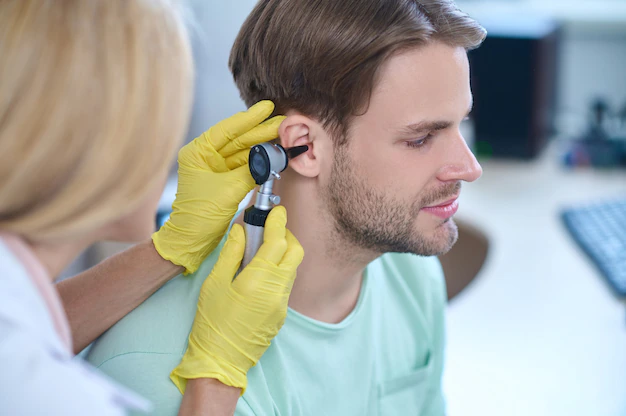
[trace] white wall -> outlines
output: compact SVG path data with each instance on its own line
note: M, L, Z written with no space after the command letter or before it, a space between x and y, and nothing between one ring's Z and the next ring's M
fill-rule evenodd
M191 28L192 45L196 62L196 83L194 108L187 140L193 139L215 123L237 112L245 109L245 105L239 98L239 93L235 86L228 68L228 59L232 45L239 30L245 19L256 3L256 0L233 0L229 1L215 0L188 0L192 19L195 27Z
M611 105L617 107L626 105L626 33L622 34L616 33L611 34L577 33L567 33L561 48L558 83L558 108L563 113L576 115L586 111L591 100L599 96L605 97Z

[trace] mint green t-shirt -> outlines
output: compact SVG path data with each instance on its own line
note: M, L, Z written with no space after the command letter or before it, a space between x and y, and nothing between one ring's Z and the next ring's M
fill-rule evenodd
M441 383L443 365L444 333L445 283L438 259L391 253L380 257L367 266L357 306L340 324L330 324L316 321L290 309L283 327L257 365L248 372L248 389L238 402L236 415L281 416L337 415L346 416L381 415L445 415L445 407ZM182 397L168 376L184 354L194 317L200 287L217 259L221 245L204 263L194 275L176 277L97 340L86 358L102 371L152 401L155 406L155 415L177 415Z

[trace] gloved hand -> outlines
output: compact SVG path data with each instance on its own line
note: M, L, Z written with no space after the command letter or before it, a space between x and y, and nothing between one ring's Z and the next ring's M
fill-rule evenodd
M262 101L252 106L248 111L239 113L217 124L182 148L178 155L178 189L170 218L159 231L153 234L152 238L155 248L163 258L185 268L185 274L193 273L220 242L238 208L239 204L255 185L248 168L249 147L278 138L278 127L285 117L278 116L265 121L275 108L271 101Z
M245 392L248 370L256 364L282 326L286 316L289 296L296 276L296 270L303 258L304 252L298 241L286 228L286 211L281 205L271 211L266 222L263 243L256 255L237 277L233 280L243 257L245 246L245 235L242 227L235 223L213 270L202 286L195 317L186 352L181 362L171 373L170 378L184 395L187 379L214 378L227 385L240 388Z

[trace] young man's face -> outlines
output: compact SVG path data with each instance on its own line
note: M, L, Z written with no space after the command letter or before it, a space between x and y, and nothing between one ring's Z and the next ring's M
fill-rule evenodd
M367 112L352 121L347 145L335 147L332 167L328 173L324 194L340 235L357 246L379 252L409 252L421 255L439 255L449 250L457 239L457 229L451 218L456 211L461 181L470 182L480 178L482 170L459 131L460 124L471 109L472 99L469 82L469 66L465 49L447 46L437 42L392 57L381 69Z

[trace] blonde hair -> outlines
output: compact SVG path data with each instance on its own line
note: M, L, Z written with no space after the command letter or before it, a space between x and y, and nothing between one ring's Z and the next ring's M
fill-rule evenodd
M47 240L77 236L117 220L137 207L164 176L185 132L190 112L193 71L190 47L180 12L166 0L0 0L0 223L0 230L14 232L34 241Z

